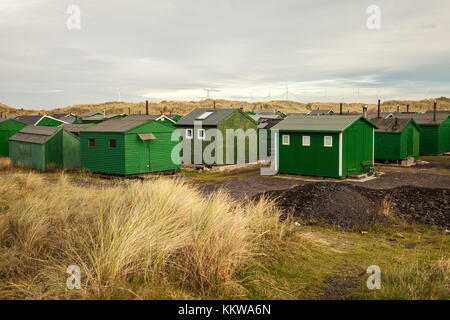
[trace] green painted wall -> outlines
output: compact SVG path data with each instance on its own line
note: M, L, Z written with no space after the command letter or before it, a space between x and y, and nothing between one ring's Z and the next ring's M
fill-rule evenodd
M56 127L57 127L63 124L65 124L64 123L58 120L57 120L50 118L44 117L35 125L38 126Z
M237 154L238 145L237 143L238 139L243 138L243 136L248 129L253 129L255 134L255 143L257 143L257 122L252 119L246 114L239 110L238 110L220 122L216 127L203 127L206 131L208 137L208 130L218 130L222 133L223 140L222 144L223 148L222 164L234 164L238 163ZM213 137L210 141L198 139L198 130L194 130L194 126L177 126L182 132L182 136L185 137L185 130L189 128L193 130L193 139L189 140L185 140L191 145L191 163L200 164L204 161L196 161L195 152L195 143L201 144L200 151L203 154L205 148L216 141ZM226 129L241 129L244 131L234 138L233 155L231 161L227 162L227 153L226 151L227 135ZM249 137L245 137L245 159L243 158L244 162L249 162ZM202 159L202 156L197 158ZM221 164L220 163L213 163L215 164Z
M173 147L178 144L178 141L171 141L171 136L175 128L159 122L160 121L152 121L124 133L112 133L80 132L81 142L81 159L82 167L91 171L110 174L126 175L153 172L165 171L179 169L179 165L176 165L171 159L171 152ZM143 141L138 137L138 133L152 133L156 139L149 141ZM109 148L108 139L116 139L116 148ZM95 147L88 147L88 138L95 138Z
M439 150L438 148L439 153L450 152L450 117L447 117L447 119L441 123L441 124L439 128Z
M63 167L69 169L81 168L81 158L80 143L80 139L76 136L64 130L62 132L63 141L63 145L62 149L63 153Z
M9 157L9 146L8 139L22 129L27 126L26 124L11 119L0 122L0 157Z
M10 158L13 164L16 165L23 164L21 165L31 166L40 171L45 171L45 154L44 145L15 141L9 141L10 154Z
M279 165L278 172L284 173L331 177L338 178L347 176L351 173L359 173L363 171L363 167L361 163L368 161L373 167L373 126L367 122L360 118L342 132L342 175L339 174L339 133L317 132L299 132L279 131L278 136L278 161ZM332 136L332 147L324 147L324 136ZM310 136L310 146L302 146L302 136ZM290 135L290 145L282 145L283 135Z
M125 174L125 135L122 133L108 133L86 132L80 132L81 156L81 162L82 168L87 169L93 172L98 172L110 174ZM108 143L108 139L116 139L116 148L109 148ZM95 147L88 147L88 141L89 137L95 139Z
M339 177L339 135L335 133L295 132L290 132L280 131L278 136L279 156L279 172L283 173L307 175L318 176ZM333 147L324 147L324 136L333 136ZM302 146L302 136L310 136L310 146ZM283 135L290 135L290 145L285 145L282 144Z
M402 132L397 133L375 132L375 159L380 160L384 160L399 161L409 156L418 157L419 153L420 139L420 132L411 121L409 122Z
M419 125L421 129L420 140L420 154L437 154L439 153L438 149L439 139L439 126L435 125L430 126L428 125Z
M60 130L50 138L43 144L37 144L24 142L12 141L9 142L11 153L10 157L14 165L15 164L22 163L33 167L41 171L45 171L49 169L59 169L63 168L72 169L80 167L80 143L77 137L63 130Z

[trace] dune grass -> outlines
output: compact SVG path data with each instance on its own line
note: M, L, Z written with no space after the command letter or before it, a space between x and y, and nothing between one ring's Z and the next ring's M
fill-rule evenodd
M296 225L292 218L280 222L280 213L273 202L266 199L239 202L220 192L206 198L199 193L196 188L179 181L162 177L151 181L115 181L105 186L101 184L80 184L72 173L54 173L52 181L45 175L23 171L7 171L0 180L0 299L223 299L333 299L340 289L344 298L367 299L445 299L450 296L449 266L450 238L443 228L405 225L395 227L375 226L363 234L319 225ZM365 272L368 265L379 265L382 271L382 290L371 291L364 285L368 276ZM71 265L78 265L81 271L81 290L66 289L67 269ZM334 288L339 279L352 279L352 286ZM386 207L381 214L390 214Z
M196 297L210 296L219 297L226 293L240 294L243 290L235 276L251 260L263 253L264 239L282 237L283 227L278 218L278 212L270 202L242 204L230 200L226 195L219 193L204 200L196 191L179 182L161 179L151 182L129 182L105 189L96 189L73 186L63 174L56 185L45 182L37 174L17 174L0 184L0 190L3 197L1 201L0 238L0 298L113 298L129 298L136 297L151 298L165 291L166 286L171 286L194 293ZM66 268L70 265L80 266L82 274L82 289L74 293L65 290ZM163 294L168 298L177 297L177 292Z

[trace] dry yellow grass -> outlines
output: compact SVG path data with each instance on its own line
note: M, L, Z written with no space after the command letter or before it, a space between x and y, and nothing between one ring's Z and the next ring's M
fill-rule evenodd
M277 239L283 234L283 226L279 221L279 213L270 202L265 200L255 203L241 203L233 201L224 194L218 193L205 199L195 190L180 182L162 179L152 182L129 182L102 189L80 187L70 184L62 174L57 185L44 181L39 175L19 173L8 177L0 177L0 191L3 197L0 201L1 216L0 223L0 298L154 298L160 295L167 298L184 297L183 288L201 297L206 294L221 297L222 292L232 292L237 295L244 293L235 276L253 259L263 253L264 238ZM66 269L70 264L81 267L81 291L69 292L66 288ZM174 293L165 289L176 286Z
M8 158L0 158L0 170L3 170L11 168L12 166L11 160Z
M303 103L292 101L285 101L281 100L264 102L253 102L222 100L218 99L216 102L216 108L244 108L245 111L268 110L276 109L288 113L304 113L314 109L331 109L335 112L339 112L339 102L319 102ZM96 104L80 104L48 110L17 110L9 107L5 111L9 114L34 114L39 113L43 114L60 113L69 113L80 114L86 112L103 112L104 109L108 113L130 113L134 114L145 113L145 102L122 102L114 101ZM197 101L162 101L158 103L149 103L150 113L154 114L167 113L172 113L185 114L196 108L213 108L213 100L208 99ZM450 98L442 97L435 99L427 99L418 101L410 100L392 100L382 102L382 111L396 111L399 104L402 112L406 110L406 104L410 104L410 111L417 111L421 112L432 109L434 100L438 101L438 110L450 110ZM362 112L362 105L366 103L343 103L343 112ZM376 112L377 108L376 103L368 105L368 112Z

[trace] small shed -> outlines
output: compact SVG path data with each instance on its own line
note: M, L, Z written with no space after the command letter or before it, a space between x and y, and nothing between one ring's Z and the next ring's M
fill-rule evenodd
M315 110L311 110L307 115L313 116L330 115L334 114L333 110L331 109L326 110L314 109Z
M404 119L392 118L388 119L380 118L374 118L370 120L379 127L375 131L375 159L380 160L400 161L408 157L413 157L417 158L419 156L420 136L420 128L413 119Z
M272 133L276 135L275 159L278 172L284 173L341 178L355 174L359 174L373 167L374 145L374 130L378 127L373 123L360 115L355 115L343 116L320 116L316 117L306 116L302 117L296 116L286 118L271 129Z
M83 130L93 126L97 124L93 123L77 124L69 123L71 124L67 124L63 125L63 128L67 131L79 137L79 132Z
M274 146L272 143L272 133L271 128L283 120L284 119L266 119L266 120L258 124L258 154L260 157L262 153L263 158L266 154L269 158L275 152L274 150ZM259 152L259 148L263 147L264 149L264 144L262 144L260 140L263 136L260 132L266 130L266 142L265 146L267 150L265 153L263 149L262 152L263 153Z
M406 115L398 115L397 118L412 118L420 128L420 154L439 154L447 152L450 152L450 115L446 113L436 113L435 115L431 113Z
M24 123L14 119L7 119L5 120L1 120L0 123L0 157L9 157L9 144L8 139L15 134L28 125Z
M219 152L212 152L215 162L206 164L228 164L247 163L252 160L252 155L250 155L250 142L253 138L256 145L257 141L257 127L258 123L248 114L239 109L198 108L193 110L178 121L175 126L180 129L182 138L190 151L190 159L186 156L183 161L192 164L200 164L204 163L203 154L207 151L213 149L221 151L223 157L219 158ZM215 138L216 132L220 132L223 140L220 146ZM238 147L239 141L245 141L241 147L245 148L244 152L238 153ZM258 154L255 154L256 159ZM227 142L229 143L227 148Z
M81 140L81 157L82 167L93 172L121 175L129 175L164 171L175 170L180 168L179 164L173 163L171 154L172 150L179 142L177 141L172 141L172 134L175 128L159 121L149 120L144 119L138 120L123 119L119 120L108 120L83 130L79 132Z
M27 126L14 135L9 140L10 157L13 164L21 164L28 165L41 171L45 171L49 168L62 168L73 169L79 167L81 162L80 151L80 142L78 138L60 127L49 127Z

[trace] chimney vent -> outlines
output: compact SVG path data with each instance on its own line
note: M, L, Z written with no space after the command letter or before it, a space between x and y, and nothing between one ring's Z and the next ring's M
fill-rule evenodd
M376 117L380 118L381 108L381 103L379 98L378 101L378 116Z
M363 114L366 119L367 117L367 105L364 105L363 108Z
M340 103L340 115L344 114L343 113L342 106L344 104Z
M146 115L149 115L149 111L148 100L146 100Z
M433 122L436 122L436 117L437 107L437 103L438 102L434 101L433 112Z

